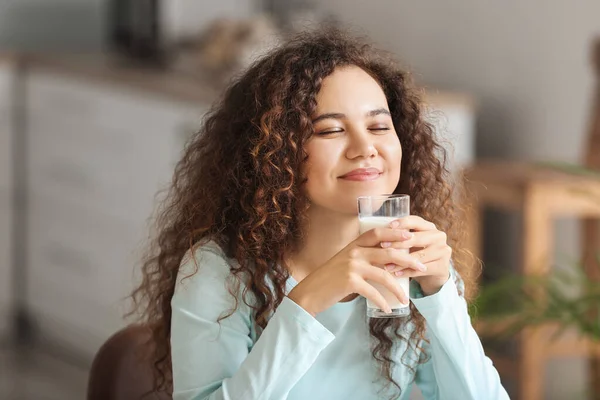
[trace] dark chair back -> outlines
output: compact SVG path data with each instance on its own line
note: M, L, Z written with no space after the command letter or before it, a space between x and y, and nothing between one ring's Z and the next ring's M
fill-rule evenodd
M139 399L158 400L172 400L172 396L164 392L153 392L153 366L144 354L148 352L146 345L150 338L151 333L148 327L141 325L130 325L110 337L99 350L94 359L89 376L87 400L135 400Z

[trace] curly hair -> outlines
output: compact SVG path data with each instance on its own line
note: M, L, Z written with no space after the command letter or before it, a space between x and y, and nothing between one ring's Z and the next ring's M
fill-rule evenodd
M324 79L341 66L357 66L370 74L383 89L403 151L400 182L394 193L410 194L413 213L431 221L448 234L450 244L454 249L454 266L464 281L466 289L471 287L472 277L468 252L460 250L462 211L456 190L449 184L445 151L436 139L433 127L423 117L424 106L418 90L414 88L409 77L388 54L375 49L365 41L354 38L338 30L308 32L291 40L256 62L228 87L206 116L198 133L191 138L175 170L172 184L156 217L156 236L151 243L142 266L143 280L133 294L134 309L152 331L156 390L172 390L169 340L172 298L180 265L185 254L207 239L216 241L229 257L238 261L239 266L232 267L232 275L243 275L254 300L251 305L257 330L264 329L270 316L285 296L285 282L290 276L284 260L300 247L309 204L301 171L308 158L304 145L314 132L311 119L316 109L316 97ZM410 319L371 319L369 332L373 338L372 355L381 365L381 377L400 390L393 378L393 346L400 339L416 345L425 338L425 320L411 303ZM402 337L408 322L414 325L409 337Z

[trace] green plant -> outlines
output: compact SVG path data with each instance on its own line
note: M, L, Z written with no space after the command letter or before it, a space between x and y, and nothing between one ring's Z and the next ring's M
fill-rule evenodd
M589 339L600 342L600 282L590 280L581 263L571 263L567 266L557 266L545 277L526 277L512 273L506 274L493 282L483 286L475 300L471 305L470 311L475 322L502 322L503 329L496 333L503 337L509 337L526 327L554 323L559 326L554 337L558 337L566 330L572 328ZM598 254L594 267L600 269L600 254Z
M477 297L470 307L470 312L475 322L500 322L503 328L494 332L498 339L510 337L525 327L553 323L559 326L554 337L560 336L565 330L572 328L589 339L600 342L600 282L590 280L581 263L572 261L552 269L551 273L543 277L526 277L516 274L506 274L481 288ZM600 179L600 171L582 165L557 162L538 162L539 167L555 170L569 174L591 177ZM600 252L593 267L600 269ZM583 193L593 195L584 188L580 188Z
M571 174L585 176L600 179L600 170L592 169L579 164L566 163L562 162L538 162L537 165L546 168L552 169Z

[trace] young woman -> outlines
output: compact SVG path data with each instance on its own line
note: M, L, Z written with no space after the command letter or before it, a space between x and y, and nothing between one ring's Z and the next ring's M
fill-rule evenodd
M368 46L337 32L317 32L295 39L261 59L229 87L207 117L200 132L191 141L177 167L168 200L157 221L159 233L153 252L144 265L144 281L134 296L153 330L156 348L155 363L160 375L156 385L173 389L174 399L408 399L413 384L417 384L427 399L494 400L508 397L470 322L464 295L472 275L460 245L460 209L453 189L446 181L448 173L431 125L424 121L418 93L410 86L408 76L395 63ZM358 235L357 196L397 193L410 194L413 215ZM405 303L410 302L411 314L408 318L367 319L365 297L387 311L390 305L368 281L383 284ZM394 282L393 275L411 277L411 293L403 293Z

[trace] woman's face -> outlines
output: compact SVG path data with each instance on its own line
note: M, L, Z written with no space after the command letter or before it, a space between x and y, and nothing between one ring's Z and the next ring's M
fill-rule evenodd
M311 207L319 207L338 212L357 214L357 197L364 195L374 195L392 193L399 182L402 151L400 143L392 122L386 97L378 83L362 69L353 66L337 69L323 81L321 89L317 96L317 112L312 116L315 134L309 140L306 145L308 156L305 173L307 178L306 187L311 203Z

